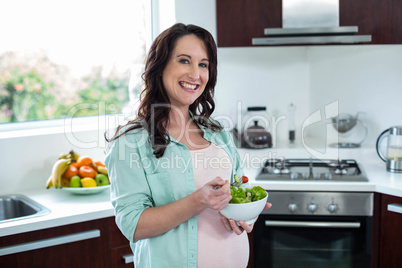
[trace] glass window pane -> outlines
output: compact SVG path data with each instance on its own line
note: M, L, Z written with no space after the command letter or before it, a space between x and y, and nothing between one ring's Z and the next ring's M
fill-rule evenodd
M139 78L144 66L147 44L150 37L150 0L64 0L60 1L44 0L8 0L0 2L0 26L2 24L0 48L0 123L17 122L58 118L62 118L67 114L71 116L87 116L100 114L99 103L106 107L102 112L108 114L130 110L138 95L142 84L140 80L130 81L130 76L133 71Z

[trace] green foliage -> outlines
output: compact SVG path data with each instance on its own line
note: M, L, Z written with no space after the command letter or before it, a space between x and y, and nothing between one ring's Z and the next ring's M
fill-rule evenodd
M127 103L129 99L128 92L128 79L120 79L102 78L101 75L96 75L95 78L81 78L87 87L77 91L75 102L71 105L67 104L63 101L57 101L55 95L54 84L50 82L46 83L42 78L34 69L24 74L17 69L10 72L4 72L0 74L0 123L39 120L54 118L61 118L67 115L74 117L116 113L120 112L123 104Z
M37 120L52 118L50 113L49 115L48 108L55 102L55 98L49 91L54 85L50 83L45 83L38 73L34 69L27 73L20 73L19 70L13 70L9 76L3 73L0 77L0 122L11 122Z
M100 115L118 113L121 111L123 104L125 104L129 101L128 88L128 79L112 79L108 78L104 79L99 75L95 78L84 78L84 80L88 86L86 88L82 89L77 92L78 101L73 105L59 104L54 114L59 117L66 115L76 117L83 116Z

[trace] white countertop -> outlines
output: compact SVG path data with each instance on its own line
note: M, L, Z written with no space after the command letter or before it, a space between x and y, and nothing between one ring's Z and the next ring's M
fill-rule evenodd
M110 189L100 193L89 195L78 195L59 189L52 188L47 190L44 188L41 190L23 191L18 193L26 196L39 203L52 211L47 215L1 223L0 224L0 237L20 233L54 227L97 219L114 216L114 212L113 207L110 201Z
M274 156L279 157L282 155L288 158L307 158L311 156L301 148L285 147L281 148L257 150L238 149L241 157L245 175L249 177L251 185L259 185L270 191L278 190L287 191L329 191L358 192L376 192L398 196L402 197L402 173L391 173L386 171L385 167L385 163L380 160L375 151L370 148L350 149L331 149L327 151L328 159L337 155L341 159L356 159L360 167L362 168L369 180L368 182L339 182L317 181L256 181L255 179L258 174L265 159ZM35 190L24 191L12 194L23 194L34 200L51 210L50 214L43 216L33 218L2 223L0 223L0 237L20 233L69 224L97 219L107 217L114 216L113 208L110 202L110 190L104 192L92 195L76 195L69 192L57 189L39 189Z

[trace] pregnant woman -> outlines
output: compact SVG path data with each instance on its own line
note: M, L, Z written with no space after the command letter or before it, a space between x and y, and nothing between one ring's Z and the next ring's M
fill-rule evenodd
M160 34L154 41L149 51L143 76L145 86L141 96L141 101L136 118L118 129L110 140L106 160L111 186L111 199L115 210L116 222L121 231L127 238L134 253L134 263L136 268L187 267L247 267L249 255L249 247L247 233L252 231L253 226L241 221L238 227L232 219L227 219L219 213L231 199L229 184L233 179L234 174L243 175L238 154L230 133L224 131L220 124L211 118L215 105L213 98L217 75L217 48L211 34L203 28L192 25L176 24ZM267 203L265 209L272 205Z

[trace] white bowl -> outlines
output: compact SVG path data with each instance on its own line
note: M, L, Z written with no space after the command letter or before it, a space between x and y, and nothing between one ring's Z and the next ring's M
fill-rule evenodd
M105 185L105 186L87 187L65 187L61 188L61 189L69 192L74 194L85 195L94 194L102 192L110 188L110 185Z
M246 224L250 225L256 221L257 217L263 210L267 201L268 197L268 192L266 197L260 200L248 203L236 204L232 203L234 204L229 203L225 208L220 211L220 213L229 219L233 219L236 221L237 225L239 225L238 221L243 220Z

